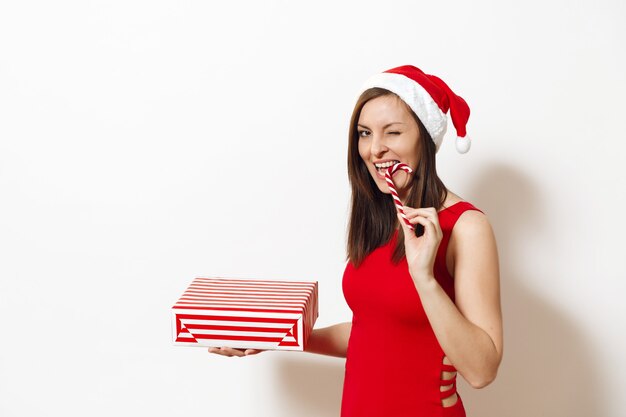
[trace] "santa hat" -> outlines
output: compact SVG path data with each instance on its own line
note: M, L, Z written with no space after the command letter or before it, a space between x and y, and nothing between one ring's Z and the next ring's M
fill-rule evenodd
M426 74L416 66L406 65L387 70L371 77L362 85L358 95L370 88L379 87L391 91L400 97L416 114L432 138L438 152L447 128L447 115L448 109L457 134L456 143L456 148L459 153L466 153L470 147L470 139L466 134L466 126L470 113L469 107L463 98L455 94L444 81L434 75Z

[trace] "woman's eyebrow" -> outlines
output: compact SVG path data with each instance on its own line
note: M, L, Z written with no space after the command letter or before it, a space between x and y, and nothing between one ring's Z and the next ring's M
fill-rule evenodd
M383 125L383 129L385 129L390 126L394 124L406 124L402 122L391 122L384 126ZM368 127L362 124L358 123L357 126L364 128L369 129Z

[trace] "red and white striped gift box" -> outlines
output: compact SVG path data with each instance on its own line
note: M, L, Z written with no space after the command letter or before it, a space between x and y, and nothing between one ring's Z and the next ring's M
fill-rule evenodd
M172 308L172 325L174 344L186 346L202 346L264 349L265 350L286 350L305 351L307 339L311 332L318 315L318 281L286 281L198 277L194 279L178 301Z

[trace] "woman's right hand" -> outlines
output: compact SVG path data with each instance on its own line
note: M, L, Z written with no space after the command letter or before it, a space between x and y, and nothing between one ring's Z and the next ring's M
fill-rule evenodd
M238 357L254 355L264 351L265 350L253 349L239 349L227 347L211 347L207 350L211 353L217 354L225 356L238 356Z

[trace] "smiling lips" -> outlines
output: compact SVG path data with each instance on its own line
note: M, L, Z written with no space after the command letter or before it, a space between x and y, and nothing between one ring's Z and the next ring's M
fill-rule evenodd
M378 177L384 178L386 170L390 167L394 166L396 164L400 163L400 161L396 160L392 161L390 161L382 163L376 163L374 164L378 175L380 176Z

